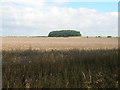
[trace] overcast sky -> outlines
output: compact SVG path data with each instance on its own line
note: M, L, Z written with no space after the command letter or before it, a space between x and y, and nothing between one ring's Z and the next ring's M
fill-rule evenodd
M48 35L49 32L55 30L62 30L60 29L69 30L67 29L75 30L79 30L83 36L94 36L98 35L103 36L111 35L114 36L118 36L118 3L116 2L63 2L65 1L57 2L48 2L44 0L4 0L0 2L0 13L2 13L2 17L0 17L0 22L2 26L2 29L0 27L0 31L1 29L2 31L2 35L5 36L44 36Z

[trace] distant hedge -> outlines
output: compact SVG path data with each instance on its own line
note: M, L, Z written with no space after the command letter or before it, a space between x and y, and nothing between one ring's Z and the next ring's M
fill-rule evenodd
M63 37L76 36L81 36L80 31L70 30L61 30L59 31L53 31L49 33L48 37Z

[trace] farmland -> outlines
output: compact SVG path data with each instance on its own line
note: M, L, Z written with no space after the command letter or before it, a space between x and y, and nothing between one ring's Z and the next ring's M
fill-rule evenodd
M62 38L64 37L59 38L51 37L53 38L43 37L39 37L41 38L35 37L5 37L1 39L3 40L2 47L2 57L3 67L2 65L3 74L2 72L3 78L3 88L119 88L119 78L118 73L119 69L118 62L118 38L98 38L88 37L90 38L82 37L74 37Z
M104 38L106 37L100 38L96 38L92 37L88 38L82 37L69 37L65 38L61 37L62 38L58 37L60 38L52 37L51 38L45 37L39 37L41 38L35 37L5 37L3 38L2 39L2 47L3 45L2 49L4 50L19 49L25 50L30 48L35 50L35 49L37 50L42 49L46 50L53 49L61 50L62 49L109 49L118 48L118 38Z

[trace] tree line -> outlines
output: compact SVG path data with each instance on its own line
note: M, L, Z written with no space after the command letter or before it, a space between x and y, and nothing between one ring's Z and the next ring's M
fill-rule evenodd
M49 37L63 37L76 36L81 36L81 35L80 31L72 30L61 30L57 31L51 31L48 36Z

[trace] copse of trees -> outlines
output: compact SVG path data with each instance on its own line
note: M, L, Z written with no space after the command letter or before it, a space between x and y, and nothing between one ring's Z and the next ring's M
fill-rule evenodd
M61 30L59 31L53 31L49 33L48 37L63 37L76 36L81 36L80 31L70 30Z

